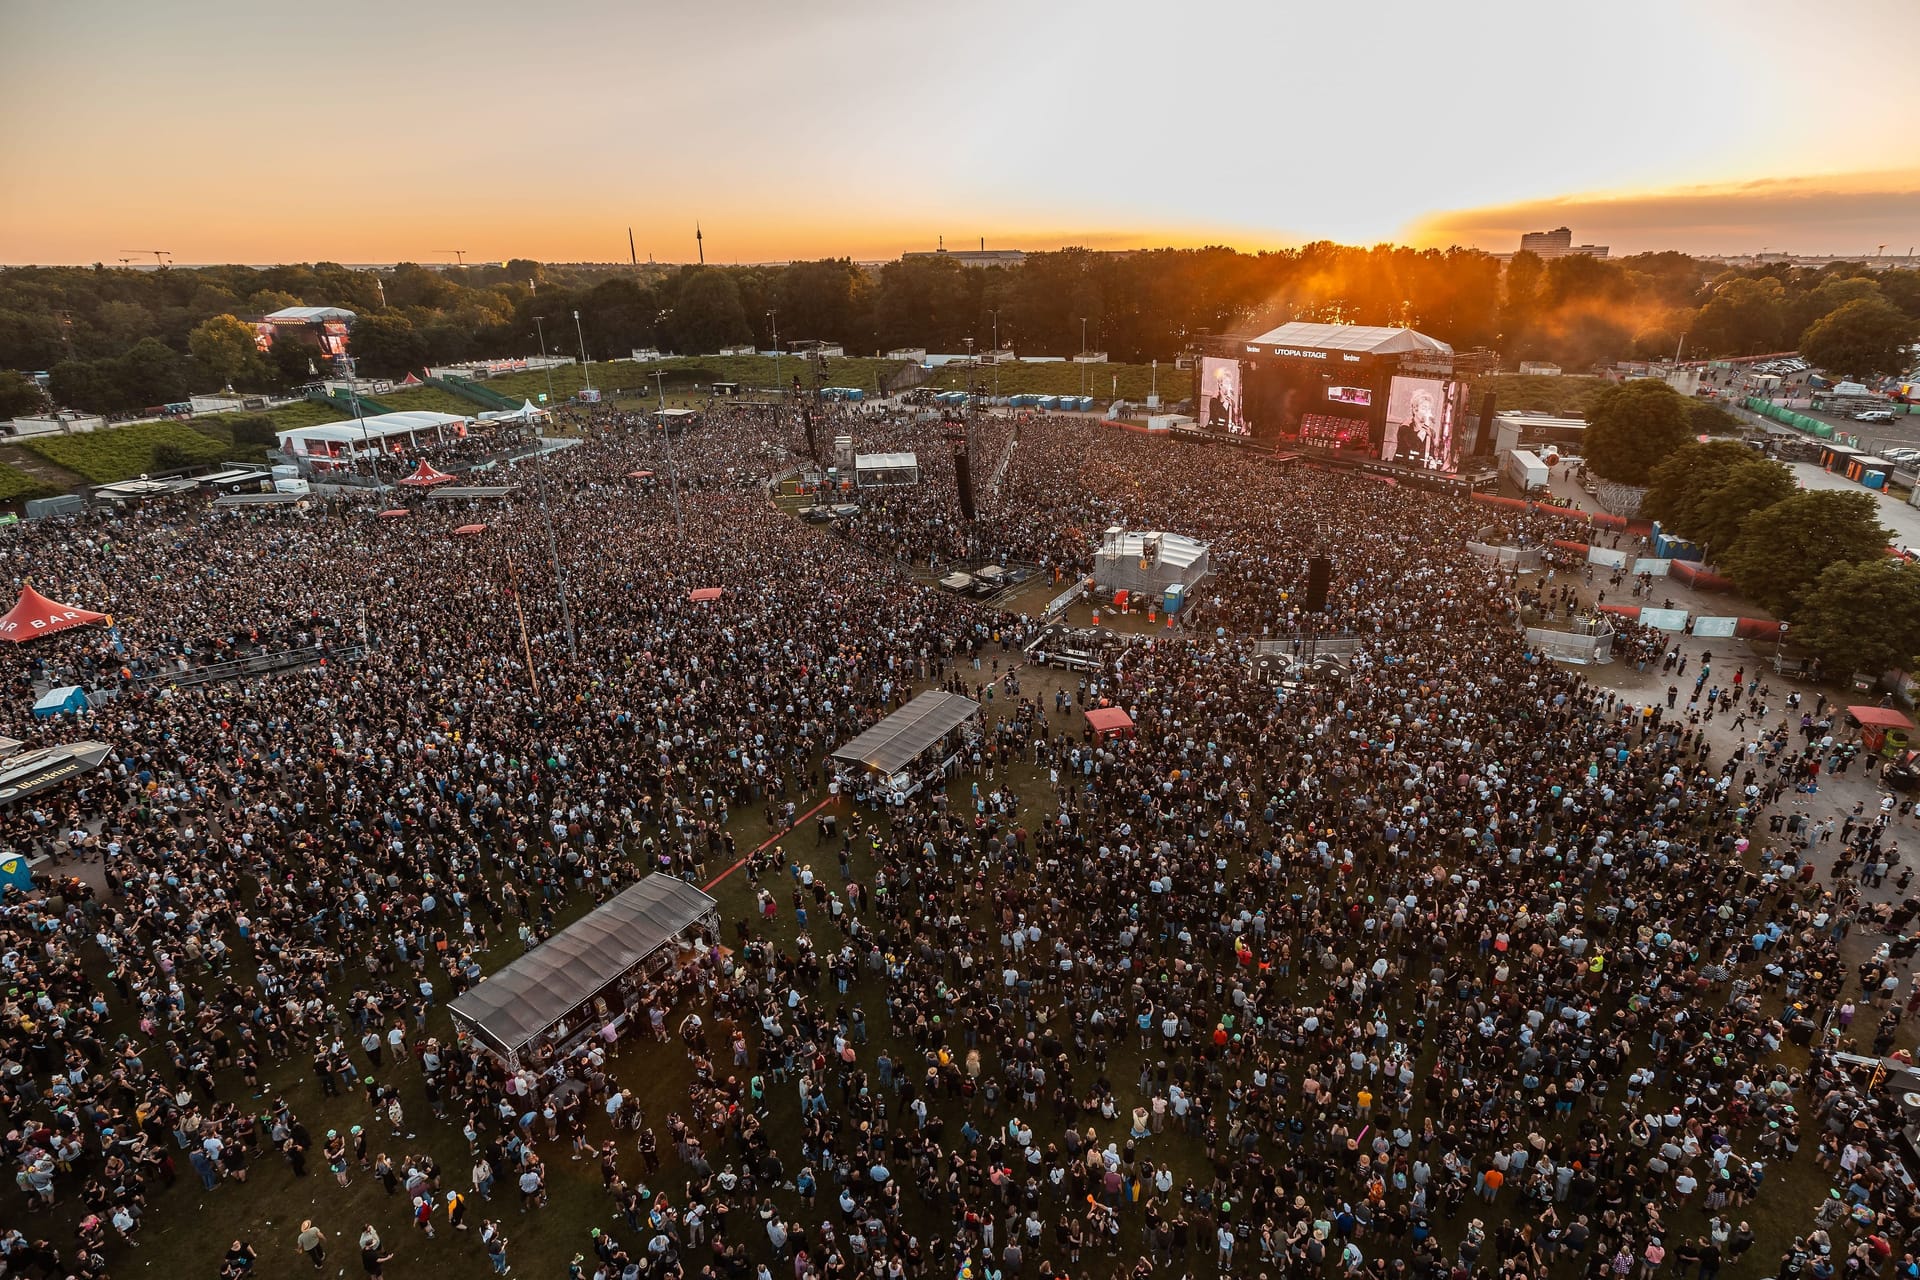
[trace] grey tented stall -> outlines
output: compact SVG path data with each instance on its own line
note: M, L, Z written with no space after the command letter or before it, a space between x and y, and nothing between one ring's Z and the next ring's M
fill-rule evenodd
M718 918L715 898L675 877L656 873L643 879L545 943L455 999L448 1008L457 1025L506 1061L517 1065L521 1053L589 1006L623 977L675 944L691 927L703 926L717 938ZM563 1042L576 1027L553 1037Z
M891 779L978 714L981 704L969 698L939 690L929 690L912 699L908 704L832 752L832 757L842 774L872 772ZM907 794L918 789L917 783L897 788Z

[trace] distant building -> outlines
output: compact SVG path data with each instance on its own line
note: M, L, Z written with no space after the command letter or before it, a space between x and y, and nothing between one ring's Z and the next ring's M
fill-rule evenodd
M1008 249L994 250L981 249L948 251L943 246L934 251L921 251L902 253L903 260L917 260L950 259L968 268L985 268L997 266L1018 266L1024 262L1026 255L1024 251Z
M1520 251L1529 251L1544 259L1549 259L1567 256L1586 256L1604 258L1609 255L1609 246L1587 245L1573 245L1571 228L1563 226L1550 231L1524 233L1521 238Z
M1517 368L1520 375L1546 376L1561 376L1563 371L1561 366L1550 362L1534 361L1522 361Z

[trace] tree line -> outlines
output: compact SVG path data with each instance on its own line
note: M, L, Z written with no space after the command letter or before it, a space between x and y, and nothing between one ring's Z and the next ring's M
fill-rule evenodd
M1774 263L1728 270L1675 252L1610 259L1516 255L1507 263L1476 249L1351 248L1323 242L1281 252L1246 254L1222 247L1107 253L1076 249L1030 255L1023 265L969 270L952 258L911 257L875 266L839 259L764 266L552 265L525 259L447 269L406 263L379 274L332 264L191 268L25 267L0 270L0 369L51 372L55 398L68 407L110 411L142 408L230 382L242 390L278 390L310 379L307 351L246 353L238 338L247 321L287 305L329 305L357 312L352 342L362 373L391 376L432 363L531 353L544 336L549 349L605 360L641 347L701 355L735 343L828 339L861 356L909 346L949 352L998 342L1026 354L1071 355L1085 345L1122 361L1172 360L1204 335L1257 331L1292 320L1412 326L1464 349L1493 348L1508 362L1548 360L1574 371L1617 358L1748 355L1799 347L1832 371L1861 375L1903 372L1920 322L1920 272L1870 272L1859 262L1809 268Z
M1803 490L1786 467L1736 440L1685 441L1650 468L1640 514L1661 522L1663 529L1699 543L1707 561L1732 580L1738 590L1792 624L1790 639L1819 659L1828 673L1841 678L1857 671L1871 676L1920 664L1920 566L1889 550L1889 533L1878 521L1878 500L1867 490ZM1622 388L1659 388L1638 392L1636 410L1646 422L1667 415L1662 394L1685 403L1661 383L1631 383ZM1595 409L1620 410L1618 403Z

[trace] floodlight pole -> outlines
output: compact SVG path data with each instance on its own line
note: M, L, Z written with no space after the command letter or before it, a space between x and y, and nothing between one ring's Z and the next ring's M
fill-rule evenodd
M544 340L544 334L542 322L543 317L535 316L537 334L539 338L541 352L548 390L548 398L549 412L554 402L555 393L553 384L552 367L549 361L547 349Z
M571 314L576 324L576 331L579 341L584 382L587 390L592 390L590 370L588 363L579 311L575 309Z

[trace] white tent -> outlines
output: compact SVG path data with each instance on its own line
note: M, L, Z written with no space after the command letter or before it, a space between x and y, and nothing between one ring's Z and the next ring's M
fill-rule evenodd
M430 411L403 411L304 427L276 433L279 449L297 455L318 456L349 455L365 450L389 449L395 439L408 444L431 443L463 434L474 419L461 415Z

